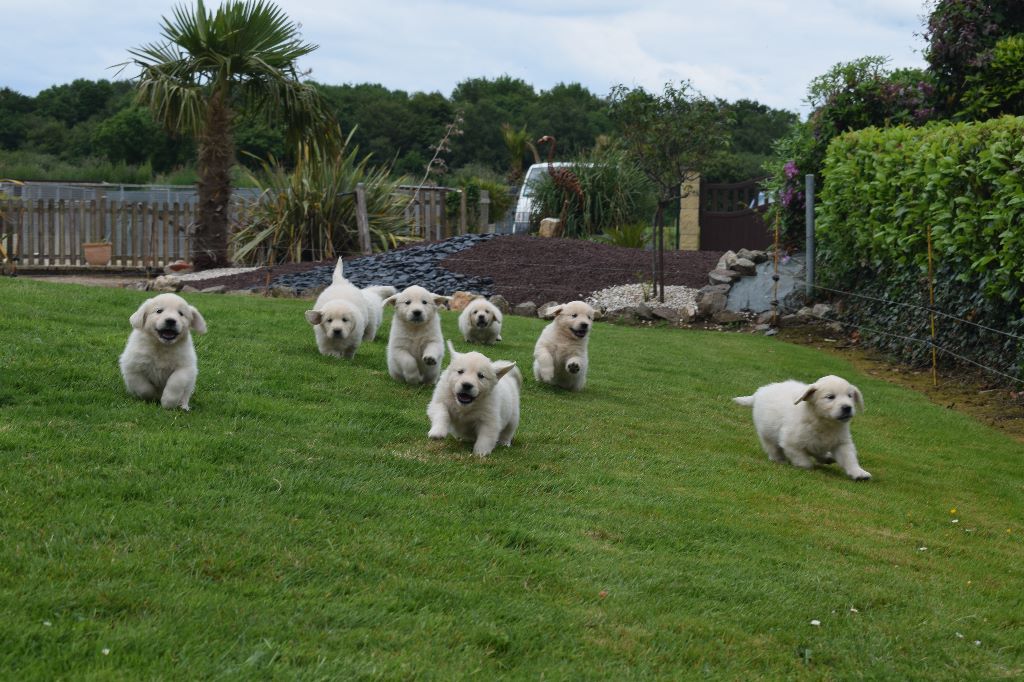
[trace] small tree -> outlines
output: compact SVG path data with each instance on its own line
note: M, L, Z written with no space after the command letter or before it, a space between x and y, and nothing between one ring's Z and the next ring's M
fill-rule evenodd
M654 222L657 239L654 271L655 281L660 285L660 300L664 302L664 215L669 205L683 196L682 188L685 183L695 180L702 169L728 147L730 115L714 102L691 90L689 83L683 81L678 87L669 82L660 96L649 93L642 87L630 89L618 84L610 93L610 116L628 152L656 189L658 196Z

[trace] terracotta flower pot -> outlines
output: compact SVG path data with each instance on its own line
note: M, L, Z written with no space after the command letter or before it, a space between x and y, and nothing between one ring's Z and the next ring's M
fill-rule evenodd
M91 266L104 266L110 263L112 255L112 244L109 242L94 242L90 243L83 243L84 256L87 263Z

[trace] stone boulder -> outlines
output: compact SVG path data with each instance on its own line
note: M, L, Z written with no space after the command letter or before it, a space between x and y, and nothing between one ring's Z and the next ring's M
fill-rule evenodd
M457 291L452 294L448 303L449 309L453 311L462 311L473 300L478 297L477 295L466 291Z
M153 280L149 286L150 290L165 293L174 293L178 292L183 288L184 284L179 277L172 275L161 275Z
M560 220L556 218L543 218L540 222L538 235L541 237L561 237L563 233L563 227Z
M731 250L724 253L720 258L716 266L715 270L730 270L737 259L737 254Z
M719 324L731 324L740 322L744 322L746 318L743 314L724 309L712 315L712 320Z
M737 258L731 269L743 276L754 276L757 272L757 268L754 261L744 258Z
M525 301L514 306L512 310L513 314L528 317L535 317L537 313L537 307L535 303L531 301Z
M697 312L697 317L702 318L708 318L725 309L728 299L727 294L716 291L700 294L699 292L696 300Z
M178 275L190 273L194 271L194 268L192 264L180 259L172 262L164 266L164 273L167 275Z
M496 294L490 297L490 302L494 305L504 314L509 314L511 310L509 302L501 294Z
M738 259L744 259L749 260L756 264L766 261L769 256L764 250L751 250L743 248L737 251L736 254Z
M727 269L715 269L709 273L708 277L711 284L730 284L741 276L739 273L733 270Z

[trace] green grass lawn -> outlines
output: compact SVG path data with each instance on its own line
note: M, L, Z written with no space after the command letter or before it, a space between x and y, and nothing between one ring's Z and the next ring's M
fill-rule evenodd
M10 679L299 678L303 679L620 678L992 679L1024 676L1024 460L1020 443L911 392L857 373L841 359L760 336L596 325L588 386L580 395L538 386L531 377L532 346L544 322L510 317L492 357L518 360L525 374L521 426L512 445L479 460L465 443L427 440L430 388L399 385L387 376L384 340L362 346L353 362L321 357L302 313L309 301L192 295L211 331L196 340L200 371L191 413L171 412L127 396L116 366L140 292L2 279L0 288L0 671ZM808 472L770 463L757 444L749 412L729 399L784 377L811 380L830 372L851 378L864 393L868 411L852 423L861 462L875 480L855 484L834 467ZM454 314L444 314L444 329L461 351Z

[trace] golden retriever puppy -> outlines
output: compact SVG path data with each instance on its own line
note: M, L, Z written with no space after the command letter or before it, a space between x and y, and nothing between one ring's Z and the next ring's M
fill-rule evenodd
M481 297L473 300L464 308L458 320L459 331L467 342L479 343L488 345L501 341L501 330L503 319L501 311L494 305L486 299Z
M509 447L520 420L520 395L522 376L514 362L492 360L477 352L457 353L449 339L450 363L440 377L427 410L431 425L428 437L432 439L443 439L450 434L461 440L474 441L473 454L487 457L498 443Z
M753 395L733 398L737 404L752 407L754 424L762 446L771 460L777 462L789 462L799 468L811 469L816 463L838 463L850 478L856 480L870 480L871 474L860 467L850 432L850 422L855 414L864 409L863 397L858 388L840 377L830 375L821 378L809 385L793 380L761 386Z
M163 408L189 410L189 400L194 391L197 374L197 360L191 337L191 331L202 334L207 331L206 322L198 310L176 294L165 293L145 301L129 319L132 329L125 348L119 359L120 370L127 389L130 394L146 400L159 400Z
M594 309L583 301L574 301L548 310L548 315L554 315L553 321L544 328L535 346L533 370L536 381L554 385L574 391L581 391L586 383L588 367L588 341L594 318Z
M350 359L354 356L361 342L374 339L382 318L383 299L395 293L394 287L379 286L359 290L344 277L342 261L339 257L332 279L332 284L319 295L312 309L305 312L306 319L313 327L318 348L321 354Z
M391 325L387 351L387 361L389 373L395 380L411 384L435 383L439 375L444 349L438 306L446 303L449 297L434 294L422 287L413 285L385 299L383 305L395 305L395 311Z

